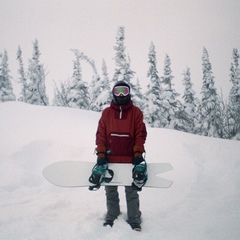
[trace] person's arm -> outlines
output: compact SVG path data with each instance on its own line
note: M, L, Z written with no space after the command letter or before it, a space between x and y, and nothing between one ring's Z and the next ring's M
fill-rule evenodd
M104 119L104 111L98 123L98 126L96 134L96 144L97 164L102 165L107 163L106 152L106 125Z
M142 160L137 158L139 157L142 157L142 155L145 151L145 150L144 146L147 134L146 128L145 124L143 120L143 114L141 110L139 109L137 112L135 120L135 141L133 150L134 152L134 161L138 164L137 160L141 161Z

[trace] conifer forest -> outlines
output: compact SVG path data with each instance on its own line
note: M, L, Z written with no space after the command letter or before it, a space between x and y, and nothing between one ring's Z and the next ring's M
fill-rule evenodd
M166 53L163 65L164 72L160 76L157 66L157 51L153 42L150 43L147 62L148 62L148 70L146 74L148 83L145 91L143 91L138 79L135 79L135 73L131 68L131 60L126 51L125 40L125 28L121 26L117 29L115 45L113 47L115 55L113 61L115 61L115 67L113 76L109 76L106 63L103 58L101 71L96 68L95 61L78 49L71 49L74 58L72 72L72 77L65 81L54 83L54 96L50 103L49 98L46 93L46 70L40 58L41 54L39 47L38 39L34 40L32 55L28 62L27 68L23 62L21 46L19 46L16 54L16 58L18 62L18 83L21 87L21 91L17 99L13 90L11 73L8 61L8 56L7 49L0 53L0 102L13 101L21 101L30 104L49 106L58 106L83 109L87 110L100 112L109 105L112 99L112 95L111 91L112 87L117 81L124 80L130 85L133 103L140 108L144 114L145 122L149 127L158 128L168 128L199 135L227 139L240 140L240 77L239 54L238 49L233 48L232 55L232 62L229 63L229 80L231 83L231 88L229 94L226 98L221 95L215 86L215 79L210 59L207 48L203 48L202 55L202 85L200 93L200 97L197 97L191 77L191 68L183 69L182 82L184 89L184 93L178 93L174 87L174 76L171 69L171 61L170 56ZM87 82L83 79L81 65L82 61L87 62L92 69L92 77L91 82Z

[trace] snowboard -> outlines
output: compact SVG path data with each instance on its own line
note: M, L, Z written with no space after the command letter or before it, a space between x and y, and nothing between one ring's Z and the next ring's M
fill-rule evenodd
M62 187L85 187L94 186L89 182L89 178L92 172L92 168L96 165L92 162L72 161L59 161L51 164L44 168L42 172L44 177L51 183L57 186ZM148 179L144 187L161 188L168 188L172 185L173 181L159 177L158 175L165 172L172 170L172 166L168 163L148 163L147 166L148 175ZM109 163L108 166L109 169L113 170L114 174L113 178L110 183L102 182L101 186L109 185L110 186L131 186L133 181L132 174L133 164L127 164Z

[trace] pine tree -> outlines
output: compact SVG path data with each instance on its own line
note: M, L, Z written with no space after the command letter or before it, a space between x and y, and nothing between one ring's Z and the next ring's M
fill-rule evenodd
M54 92L53 102L52 104L53 106L57 106L70 107L68 101L69 86L68 82L60 82L60 86L59 88L55 82L54 83L55 87Z
M163 127L168 124L168 120L164 118L163 117L162 113L164 110L161 95L163 90L161 86L160 79L158 75L157 64L156 54L155 47L153 43L150 44L150 45L148 57L149 58L148 63L149 61L149 69L147 75L147 76L150 80L150 82L147 86L147 90L145 96L144 111L144 115L147 123L152 127Z
M78 59L83 60L87 62L91 67L93 71L92 81L91 82L89 90L90 100L90 109L94 111L101 111L104 107L104 106L109 104L110 102L110 91L109 82L106 64L104 60L103 61L102 69L103 75L103 79L101 79L97 71L97 69L95 65L95 61L83 53L78 50L74 49L76 50L71 50L80 58Z
M141 108L143 108L140 106L142 106L144 98L141 92L141 88L139 84L138 79L136 83L136 84L132 82L129 81L128 83L131 89L131 93L130 91L131 96L131 100L134 102L135 106L137 106ZM130 66L131 62L130 58L128 55L128 60Z
M44 65L40 63L40 54L41 56L39 49L38 42L36 39L33 44L33 52L32 57L29 61L28 72L28 78L29 82L27 90L27 94L26 99L28 103L38 105L48 105L48 98L46 94L45 79L46 75L45 70L43 66Z
M100 111L101 107L99 106L97 102L97 98L98 98L100 93L101 93L103 83L102 82L99 75L98 74L94 74L92 77L92 79L89 90L90 96L90 109L94 111ZM95 64L94 62L94 66L95 68Z
M82 79L82 76L80 62L80 58L78 54L75 54L76 59L74 61L73 71L73 75L70 81L69 86L67 98L68 105L73 108L78 108L88 110L90 109L90 98L87 85Z
M142 93L142 89L139 82L139 79L137 79L137 82L135 88L134 97L132 98L135 105L139 107L143 112L144 109L144 104L145 98Z
M186 113L191 121L188 123L191 123L187 126L186 126L188 130L186 131L194 133L193 132L194 126L198 124L197 121L196 111L198 106L199 100L195 97L196 94L192 87L193 85L191 78L190 67L189 69L187 66L186 71L183 72L183 83L184 87L185 87L183 96L182 97L184 101L184 109Z
M169 91L173 91L173 92L176 96L180 94L176 94L175 90L173 90L173 88L172 79L175 77L170 74L172 73L171 66L171 60L167 54L166 54L164 62L164 75L160 78L162 79L162 83L166 86L165 89L165 90Z
M221 95L220 101L222 113L223 124L222 137L222 138L227 139L229 139L233 137L236 133L235 128L236 124L232 114L233 113L231 108L229 104L230 103L223 99L223 95Z
M97 71L97 69L95 65L95 61L87 56L87 55L80 51L76 49L75 49L73 50L72 50L77 57L78 55L79 60L82 60L88 63L92 69L93 70L93 74L91 83L88 92L89 90L90 104L90 109L94 111L98 111L97 110L95 107L96 98L98 97L99 92L95 92L99 90L97 89L100 84L100 77Z
M207 51L204 47L203 52L202 59L203 79L203 83L201 91L202 96L199 110L200 110L201 133L205 136L220 137L222 136L223 123L221 113L222 115L222 110L221 112L219 97L216 90L215 85L214 77L212 72L212 68L211 64L209 60L209 56Z
M107 106L110 104L112 97L110 86L106 63L104 59L103 58L102 65L102 74L103 78L99 81L99 84L95 90L96 94L95 103L94 101L93 109L96 111L101 111Z
M114 48L114 49L116 52L114 59L115 59L116 66L114 75L113 80L115 82L120 81L124 81L128 83L130 85L131 89L134 89L132 84L130 80L132 79L134 75L134 71L131 70L130 66L130 62L126 55L125 50L124 39L125 41L125 30L122 26L118 28L117 32L116 41L116 45Z
M235 136L238 132L240 135L240 69L238 61L239 61L239 55L238 50L234 47L232 56L233 62L231 65L230 72L231 70L230 78L231 76L230 80L232 83L232 87L229 94L228 115L227 124L229 127L228 131L229 133L229 137L231 138Z
M19 62L19 71L18 69L19 77L19 81L21 85L21 90L20 94L19 101L27 102L27 90L28 86L27 83L27 79L25 75L24 64L23 66L22 55L22 51L19 45L17 53L17 59Z
M126 48L124 44L125 36L125 31L124 27L119 27L117 31L116 42L116 46L114 46L114 50L116 51L115 57L114 57L116 65L115 72L113 78L113 82L121 81L125 81L130 87L132 100L136 106L141 106L141 101L137 95L138 94L139 94L138 90L135 84L133 84L131 80L133 79L135 72L131 70L131 66L130 68L131 63L130 56L127 56L125 52Z
M183 131L187 131L186 125L187 126L186 122L191 123L191 120L186 113L182 104L177 98L177 97L181 95L177 93L173 86L174 86L172 82L172 81L174 77L172 74L171 65L171 60L167 54L166 54L164 62L164 74L161 78L163 85L162 100L163 98L162 105L163 103L164 112L162 112L162 116L164 116L164 118L168 120L167 124L163 127L167 127L169 128Z
M8 55L6 50L5 49L3 56L0 52L0 102L13 101L15 101L16 98L13 92L13 90L11 82L11 77L9 74L10 71L8 65Z

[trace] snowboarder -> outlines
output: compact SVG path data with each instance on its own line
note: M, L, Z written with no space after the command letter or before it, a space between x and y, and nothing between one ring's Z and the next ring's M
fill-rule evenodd
M141 110L132 103L130 92L130 87L125 81L119 81L114 86L112 91L113 99L109 107L104 110L98 124L96 135L96 142L97 166L107 166L108 163L133 163L133 182L132 186L125 186L125 190L127 207L127 214L128 218L127 221L133 230L141 231L141 212L139 208L139 198L138 191L140 191L147 179L146 168L146 163L142 155L145 151L144 146L147 134L145 125L143 121L143 114ZM107 211L104 226L113 226L115 220L119 216L120 212L118 188L117 186L105 186Z

